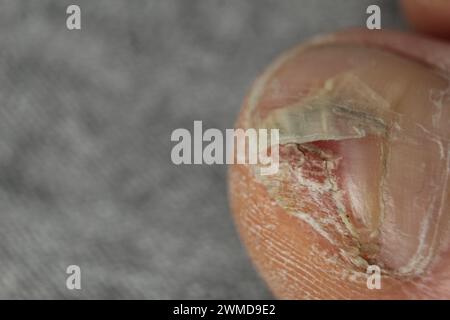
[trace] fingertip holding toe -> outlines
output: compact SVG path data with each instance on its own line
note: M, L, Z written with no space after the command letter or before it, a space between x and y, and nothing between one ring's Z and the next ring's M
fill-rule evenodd
M408 20L414 28L421 32L448 39L450 39L450 2L447 0L402 0L401 2L403 10Z
M449 262L450 219L448 183L449 177L450 89L445 60L437 57L450 49L441 43L432 43L440 52L430 51L427 40L396 33L367 33L360 30L333 35L296 48L281 56L256 81L244 103L236 127L280 129L279 170L275 175L260 176L254 165L234 165L230 166L229 185L231 204L241 236L257 268L277 297L299 299L372 299L449 298L450 269L445 264ZM381 269L381 288L369 288L367 270L373 264ZM413 44L420 49L412 54L406 47Z

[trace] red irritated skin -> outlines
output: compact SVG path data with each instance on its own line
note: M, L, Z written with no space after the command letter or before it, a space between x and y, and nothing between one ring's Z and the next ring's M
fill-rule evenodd
M280 130L279 170L275 175L260 176L254 165L231 165L229 175L229 189L231 205L240 234L257 268L277 297L293 299L450 299L450 196L448 187L450 162L450 90L448 74L450 70L450 45L418 36L386 31L378 32L352 30L315 39L282 55L258 78L245 101L237 123L238 128L271 128ZM377 265L381 271L381 289L369 289L367 285L367 267Z

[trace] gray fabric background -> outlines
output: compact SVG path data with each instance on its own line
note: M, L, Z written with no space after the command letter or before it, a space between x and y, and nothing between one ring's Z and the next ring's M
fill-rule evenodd
M204 127L231 128L246 91L257 74L279 53L311 36L349 26L365 26L366 6L373 3L381 5L383 27L403 27L395 1L323 0L127 1L123 0L58 1L0 0L0 298L180 298L255 299L272 297L254 270L241 245L229 214L226 191L226 166L174 166L170 160L172 130L183 127L192 130L193 120L203 120ZM68 31L65 27L65 9L71 3L80 4L82 11L82 31ZM82 291L70 291L65 288L66 266L78 264L82 270Z

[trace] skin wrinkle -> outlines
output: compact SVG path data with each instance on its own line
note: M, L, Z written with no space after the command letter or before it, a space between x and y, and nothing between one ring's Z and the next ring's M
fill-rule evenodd
M291 267L287 266L291 263L291 257L287 257L281 253L287 251L285 247L280 247L275 245L280 241L273 241L274 239L268 240L270 241L270 245L268 246L270 255L269 253L268 258L277 257L277 258L273 260L275 263L280 262L280 257L284 257L283 261L286 263L283 265L288 271ZM261 231L255 229L250 226L254 225L254 223L249 223L250 230L255 230L253 231L259 234ZM286 273L287 276L294 279L295 280L296 279L291 276L296 273L290 272L292 273ZM317 291L311 289L314 287L310 287L307 291L312 292ZM299 267L296 265L292 265L292 267ZM311 283L308 279L307 283ZM301 259L301 256L297 258ZM313 278L310 273L311 278ZM287 263L288 265L285 264Z
M294 270L300 268L304 273L310 276L304 280L302 278L302 283L306 282L308 284L312 283L310 279L318 278L312 275L317 272L323 276L327 274L319 269L306 268L309 266L306 264L294 264L293 261L298 261L304 259L299 256L295 256L293 260L291 255L286 255L282 253L288 252L289 245L284 241L274 241L275 239L270 239L270 245L268 246L270 255L269 253L268 257L272 260L275 256L277 258L272 261L277 262L284 262L283 267L287 270ZM292 275L297 273L291 272L285 275L290 278L296 280ZM282 243L286 244L283 247L276 245L278 243ZM336 290L330 289L337 295L335 296L340 296ZM311 290L312 286L307 292L314 292L317 290ZM249 223L249 227L255 224L253 223ZM256 234L261 231L255 230ZM317 295L318 298L321 295Z

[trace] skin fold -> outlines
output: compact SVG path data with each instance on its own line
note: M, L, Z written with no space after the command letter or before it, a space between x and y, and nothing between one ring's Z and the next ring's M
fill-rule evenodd
M450 162L450 90L448 74L450 70L450 44L418 35L387 31L351 30L317 38L282 55L257 79L244 102L237 124L238 128L280 128L280 172L271 176L260 176L254 165L231 165L229 175L230 202L240 234L257 268L277 297L291 299L450 299L450 195L448 186ZM368 289L366 269L370 265L378 265L382 272L381 289Z

